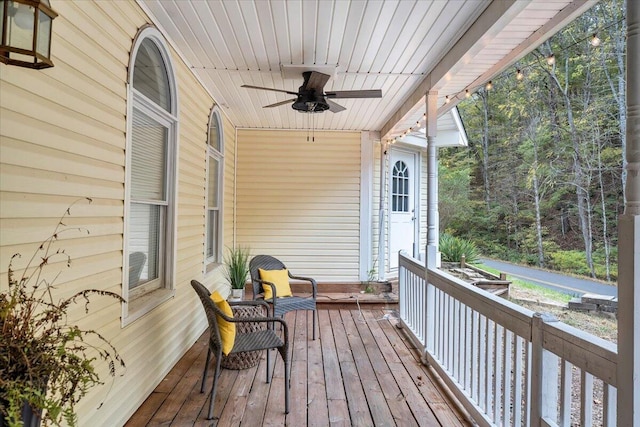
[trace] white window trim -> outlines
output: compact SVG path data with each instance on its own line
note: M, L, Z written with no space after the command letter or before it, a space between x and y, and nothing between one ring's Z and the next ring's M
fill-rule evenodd
M122 297L126 301L122 303L121 320L121 326L124 327L138 319L175 295L176 266L177 252L177 211L179 142L178 101L176 74L168 47L161 33L154 27L148 26L141 29L136 36L129 60L127 90L127 112L126 135L124 214L123 245ZM169 132L168 168L166 177L169 191L167 213L167 226L168 234L164 250L167 262L163 265L165 281L164 287L136 297L134 301L130 301L129 286L128 282L129 278L128 240L129 232L129 208L131 200L131 168L132 120L134 107L148 114L159 116L171 124L168 128ZM138 53L139 48L145 39L150 39L155 42L162 57L167 72L171 102L170 109L172 113L159 109L145 96L133 88L133 76L135 59Z
M215 266L223 263L223 229L224 223L223 219L224 203L224 158L225 148L224 131L222 117L218 107L214 106L211 112L207 129L207 141L206 170L207 184L204 209L205 211L205 224L204 249L204 269L203 274L207 274L214 270ZM209 235L208 204L209 186L208 178L209 176L209 166L211 157L215 158L219 161L218 176L218 215L217 219L218 223L217 249L220 259L216 260L212 257L207 257L207 242ZM211 121L214 117L217 119L218 127L218 132L219 150L215 150L209 143L209 130L211 125Z

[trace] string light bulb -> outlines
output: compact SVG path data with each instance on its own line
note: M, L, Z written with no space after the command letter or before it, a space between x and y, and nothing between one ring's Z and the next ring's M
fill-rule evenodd
M590 38L590 43L593 47L597 47L600 46L601 42L601 40L597 35L595 32L592 36L591 40Z
M555 56L552 52L548 57L547 55L546 61L549 66L551 66L555 64Z
M519 69L517 69L516 76L516 80L520 81L523 80L524 76L523 72Z
M488 81L485 86L485 89L488 91L493 89L493 86L492 81Z
M451 100L449 96L447 95L445 98L445 104L446 104L450 103Z
M471 96L471 94L468 89L465 92L465 98L470 98Z

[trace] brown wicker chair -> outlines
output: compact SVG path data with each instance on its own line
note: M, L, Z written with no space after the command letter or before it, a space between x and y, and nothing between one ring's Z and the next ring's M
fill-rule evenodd
M201 300L208 320L210 332L209 347L206 360L201 387L203 393L212 352L215 357L215 367L213 384L211 389L209 410L207 419L213 418L215 396L222 358L223 358L220 334L216 315L220 316L226 320L237 324L246 323L256 323L263 322L268 324L274 322L280 323L283 331L282 340L273 330L269 328L247 333L236 333L235 343L229 355L234 354L259 350L267 350L266 383L270 382L269 368L270 364L270 349L278 349L284 363L285 389L285 413L289 413L289 363L288 352L289 344L287 324L283 319L271 317L253 317L231 318L222 313L211 299L209 290L196 280L192 280L191 284ZM265 301L241 301L229 303L231 306L240 305L262 306L266 315L270 309Z
M273 298L266 301L272 305L272 315L279 318L289 311L302 310L311 310L313 319L313 340L316 340L316 305L317 283L313 278L297 276L292 275L289 270L288 275L290 279L308 282L310 286L311 295L308 297L302 297L296 296L281 298ZM272 295L276 295L276 289L274 284L260 279L259 269L268 270L277 270L286 269L285 265L277 259L268 255L256 255L250 262L249 266L252 283L253 299L257 300L264 291L263 288L269 285L272 289Z

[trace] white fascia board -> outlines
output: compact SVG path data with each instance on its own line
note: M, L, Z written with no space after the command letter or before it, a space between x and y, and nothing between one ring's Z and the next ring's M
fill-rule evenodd
M442 116L442 120L438 120L437 134L435 140L435 147L464 147L468 146L468 139L461 119L457 107L447 112ZM424 129L419 132L409 134L403 137L398 137L397 142L424 149L428 148Z

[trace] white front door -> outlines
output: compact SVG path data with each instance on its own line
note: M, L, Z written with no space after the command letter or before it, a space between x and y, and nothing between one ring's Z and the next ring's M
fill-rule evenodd
M398 269L398 251L405 250L409 255L414 256L415 231L416 217L415 194L417 171L416 163L417 153L393 150L391 154L391 165L389 184L389 199L390 203L389 210L390 229L389 234L389 265L391 269Z

